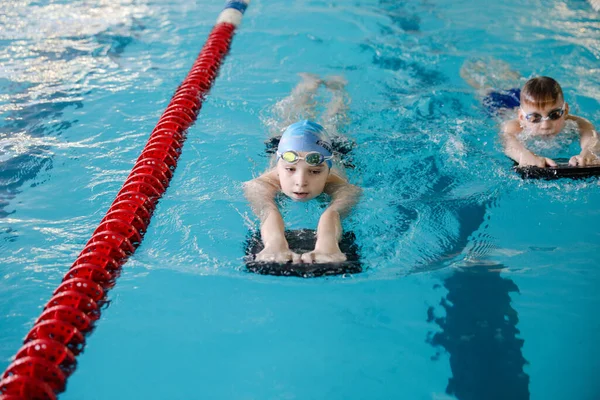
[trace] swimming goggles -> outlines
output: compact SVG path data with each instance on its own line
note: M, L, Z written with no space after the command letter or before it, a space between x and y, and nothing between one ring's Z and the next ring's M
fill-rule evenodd
M565 111L565 104L564 102L561 108L550 111L546 117L542 117L539 113L531 113L525 115L525 119L529 122L537 124L543 121L549 120L553 121L557 120L563 116Z
M318 152L309 152L303 157L294 151L289 150L282 153L277 152L277 156L286 162L290 164L296 164L299 160L303 160L311 166L317 166L327 161L331 160L334 156L324 156Z

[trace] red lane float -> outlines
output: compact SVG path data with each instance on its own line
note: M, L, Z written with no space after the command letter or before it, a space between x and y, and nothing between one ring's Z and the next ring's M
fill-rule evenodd
M176 91L166 109L157 123L133 168L106 214L48 302L11 363L2 375L0 381L0 400L24 399L31 400L52 400L65 389L67 379L74 371L76 364L75 356L83 350L85 343L85 334L90 332L100 316L101 306L106 303L106 293L115 283L121 267L140 244L147 229L159 198L164 194L172 177L185 140L187 130L195 121L204 99L213 84L225 55L229 50L234 33L250 0L232 0L227 3L190 71Z

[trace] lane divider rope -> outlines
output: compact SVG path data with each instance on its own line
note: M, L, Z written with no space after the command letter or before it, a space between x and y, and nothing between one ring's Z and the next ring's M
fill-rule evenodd
M65 390L67 378L74 372L76 365L76 356L83 350L86 333L90 332L100 315L101 306L106 302L106 293L113 286L123 265L140 244L159 199L163 195L171 180L186 137L186 131L195 121L205 98L217 75L220 66L229 50L235 30L240 23L250 0L233 0L226 3L204 45L187 76L179 86L150 136L142 152L106 214L48 302L13 360L0 378L0 400L55 400L57 394Z

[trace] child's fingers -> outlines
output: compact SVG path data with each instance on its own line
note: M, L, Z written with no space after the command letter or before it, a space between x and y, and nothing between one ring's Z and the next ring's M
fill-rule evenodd
M284 262L286 261L284 257L282 257L278 254L271 253L267 253L267 254L258 255L257 257L257 261L268 262Z
M315 259L314 258L314 252L310 252L302 254L301 259L302 262L307 263L314 263Z
M568 166L578 166L580 164L579 157L580 156L572 156L569 160L568 164L570 165Z
M527 163L524 165L531 165L542 168L546 167L547 165L546 159L543 157L536 157L530 162L532 163Z
M258 261L267 262L286 263L293 260L293 253L288 251L289 252L266 252L263 250L255 256L255 260Z
M557 165L557 163L553 160L549 158L545 158L545 162L548 166L552 167L556 167Z
M298 263L302 262L302 258L301 255L296 253L292 252L292 262L294 263Z
M338 253L321 253L314 251L313 252L302 254L302 262L307 263L323 263L342 262L347 259L346 255L340 252Z

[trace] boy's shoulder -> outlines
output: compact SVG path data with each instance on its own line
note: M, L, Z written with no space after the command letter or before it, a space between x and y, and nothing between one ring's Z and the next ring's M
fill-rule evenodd
M279 176L277 171L275 168L271 168L258 177L257 179L274 184L279 185Z
M257 184L267 184L276 188L280 188L280 184L278 174L277 176L277 172L274 168L265 172L259 176L248 181L244 184L251 186Z
M336 171L333 169L330 173L327 179L326 184L349 184L347 180Z
M520 133L523 129L520 123L517 119L512 119L514 120L505 121L502 125L501 130L503 134L515 135Z
M592 123L588 120L582 117L577 116L572 114L568 114L566 118L567 121L574 121L577 125L577 127L581 130L594 130L594 127Z

